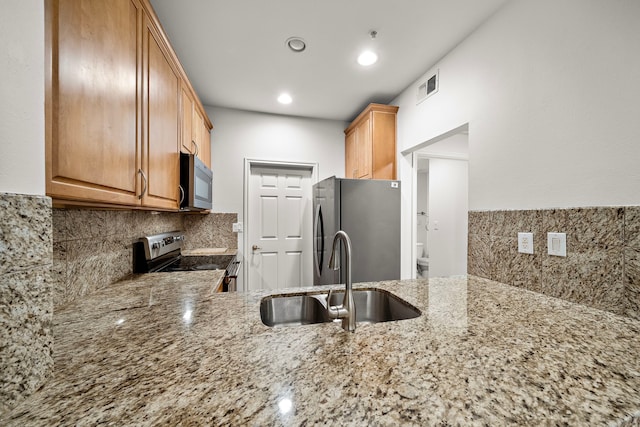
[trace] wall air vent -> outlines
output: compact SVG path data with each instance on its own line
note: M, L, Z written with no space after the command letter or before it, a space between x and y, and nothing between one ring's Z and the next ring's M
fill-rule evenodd
M437 71L425 79L420 81L418 85L416 99L416 105L419 104L430 96L438 91L439 83L439 70L435 70Z

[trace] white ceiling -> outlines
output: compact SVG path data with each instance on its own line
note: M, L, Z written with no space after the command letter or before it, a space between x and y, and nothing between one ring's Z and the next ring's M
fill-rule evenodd
M196 91L205 105L289 115L350 121L370 102L388 103L464 39L508 0L220 0L150 0L154 7ZM371 45L378 51L379 61L369 68L363 68L355 62L358 54L366 45ZM284 44L290 36L302 37L308 48L302 53L293 53ZM276 99L281 92L289 92L293 98L293 104L280 105ZM373 41L369 35L371 29L379 33Z

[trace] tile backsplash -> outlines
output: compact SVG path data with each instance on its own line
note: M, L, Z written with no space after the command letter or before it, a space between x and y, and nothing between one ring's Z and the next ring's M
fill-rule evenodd
M187 232L184 244L184 249L209 248L230 248L237 249L237 234L233 232L233 223L237 223L237 214L233 213L218 213L207 215L190 215L184 216L184 228Z
M0 193L0 415L37 389L51 372L53 367L52 347L53 337L51 327L53 311L50 270L52 262L51 199L47 197L4 193Z
M0 344L0 416L38 388L53 370L53 336L51 328L54 311L60 306L127 277L133 270L133 243L141 236L182 229L191 247L216 247L237 248L237 235L232 230L232 224L237 221L237 214L208 214L153 213L142 211L114 211L52 208L50 197L4 193L0 193Z
M468 261L468 273L623 315L640 320L640 207L596 207L589 208L528 210L512 211L473 211L469 213ZM547 232L567 233L567 257L562 257L547 255ZM517 232L532 232L534 236L534 254L517 253Z
M186 237L185 248L210 247L237 248L237 234L232 232L232 223L237 221L237 214L213 213L207 215L199 214L159 213L144 211L112 211L77 209L53 209L53 263L54 303L56 307L77 299L96 290L110 285L132 274L133 264L133 245L141 236L183 229Z

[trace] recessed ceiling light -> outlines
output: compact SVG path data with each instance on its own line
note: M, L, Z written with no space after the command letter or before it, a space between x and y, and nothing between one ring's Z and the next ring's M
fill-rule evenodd
M365 66L369 66L377 62L378 58L377 54L372 50L369 49L364 51L358 56L357 60L360 65ZM372 30L368 33L372 41L369 45L373 45L374 41L378 34L376 30Z
M305 41L301 38L297 37L292 37L286 40L286 44L289 48L291 50L294 52L298 53L303 51L306 49L306 45Z
M292 99L290 95L286 93L282 93L278 98L277 100L282 104L290 104L292 101Z
M371 51L368 50L363 52L358 56L357 60L360 65L365 66L369 66L377 62L378 57L377 54Z

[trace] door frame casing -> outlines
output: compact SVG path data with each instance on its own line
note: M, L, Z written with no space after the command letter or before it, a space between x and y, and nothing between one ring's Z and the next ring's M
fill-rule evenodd
M243 225L242 251L243 265L242 271L243 275L243 279L241 285L238 290L244 291L247 290L249 266L247 260L249 244L248 240L250 225L250 221L248 209L249 203L249 187L252 167L281 168L286 168L311 170L311 182L312 186L318 182L318 170L319 166L317 162L307 162L285 161L261 159L249 158L244 158L244 165L243 202L243 217L244 227ZM310 193L311 200L313 200L313 193ZM313 239L312 234L309 238ZM314 284L310 282L309 286Z
M413 213L417 212L417 202L418 197L417 193L418 179L418 161L424 159L428 160L437 159L459 161L468 162L468 157L456 155L445 155L426 153L421 153L415 150L412 154L412 199ZM414 213L412 220L412 240L412 252L413 265L417 264L417 217ZM417 276L416 268L413 268L411 278L416 280ZM426 246L424 250L428 249Z
M469 162L469 158L455 155L428 153L419 153L419 151L428 146L462 132L469 133L469 123L467 122L450 130L414 146L401 152L401 155L409 157L411 183L410 196L411 214L404 218L411 218L410 223L411 236L410 257L411 264L410 269L411 272L410 279L417 279L416 263L417 265L417 251L416 247L417 239L417 217L415 214L417 211L417 170L419 158L434 159L439 159L460 160Z

